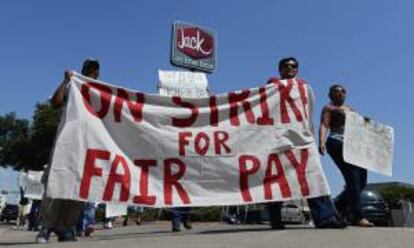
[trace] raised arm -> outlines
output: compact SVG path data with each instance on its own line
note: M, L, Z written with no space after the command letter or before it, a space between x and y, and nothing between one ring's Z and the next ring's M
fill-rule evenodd
M320 125L319 132L319 153L323 156L326 150L326 142L329 129L329 126L331 117L331 113L328 107L326 106L322 109Z
M50 101L52 106L52 107L56 109L61 107L64 105L67 87L67 85L70 81L71 77L72 77L73 73L72 71L65 71L64 76L64 78L58 87L55 91Z

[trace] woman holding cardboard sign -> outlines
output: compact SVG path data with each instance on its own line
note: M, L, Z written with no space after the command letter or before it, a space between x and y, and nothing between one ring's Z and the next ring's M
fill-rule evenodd
M330 87L329 93L330 103L322 109L319 137L319 151L322 156L327 151L343 175L345 182L345 188L335 200L334 202L336 208L343 218L346 218L350 220L352 224L362 227L372 227L374 225L364 217L361 208L361 193L367 183L367 170L345 162L343 158L343 144L344 138L345 116L345 111L352 111L351 107L345 104L346 94L346 89L340 85L334 85Z

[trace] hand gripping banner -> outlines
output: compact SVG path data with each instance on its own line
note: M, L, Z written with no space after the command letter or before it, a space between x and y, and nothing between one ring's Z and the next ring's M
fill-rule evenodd
M310 126L309 110L312 106L310 91L303 81L295 79L278 81L265 86L203 98L189 98L158 96L121 88L75 74L68 88L68 95L53 155L47 188L48 197L97 202L110 202L151 206L155 207L233 205L316 197L330 193L321 166L320 160Z

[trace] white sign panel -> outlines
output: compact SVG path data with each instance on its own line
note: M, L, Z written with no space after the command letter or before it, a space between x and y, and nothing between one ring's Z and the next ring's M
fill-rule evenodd
M346 112L346 119L344 137L344 160L349 163L384 175L391 176L392 174L393 153L394 141L394 132L393 128L384 124L372 121L367 122L363 117L354 112Z
M306 83L295 79L259 87L203 98L187 98L152 95L125 89L75 74L70 84L67 103L53 155L47 191L49 197L96 202L108 202L159 207L225 205L235 205L296 199L326 195L330 193L321 166L319 154L308 122L309 102Z
M165 71L159 70L159 94L163 96L179 96L189 98L196 98L207 97L209 96L208 89L208 82L205 73L197 72L173 71Z
M27 173L23 172L21 173L20 180L20 184L23 188L25 197L30 199L34 199L41 200L43 196L44 192L44 186L41 180L43 173L43 171L28 171Z
M108 203L106 204L105 213L105 218L110 218L114 217L123 216L127 214L127 205L115 204Z

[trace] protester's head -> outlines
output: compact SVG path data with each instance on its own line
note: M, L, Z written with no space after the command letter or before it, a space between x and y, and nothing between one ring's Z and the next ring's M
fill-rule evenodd
M288 58L284 58L279 61L279 72L282 80L283 79L288 79L296 77L296 76L298 72L298 68L299 64L297 60L293 57L286 57Z
M338 84L335 84L331 86L329 90L329 97L334 104L336 104L340 105L344 103L346 98L346 90L342 85Z
M99 73L100 65L98 60L94 59L86 59L83 64L82 71L82 75L95 79L96 79L99 77Z

